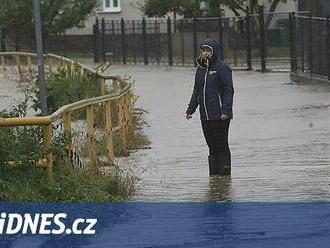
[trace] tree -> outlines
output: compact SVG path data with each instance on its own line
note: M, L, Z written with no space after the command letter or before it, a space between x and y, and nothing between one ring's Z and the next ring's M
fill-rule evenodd
M172 12L182 15L186 18L203 17L222 17L221 8L226 7L233 12L235 16L246 15L247 7L249 7L249 13L258 13L259 7L258 0L203 0L203 1L207 2L207 6L206 13L202 11L200 7L202 0L148 0L144 0L144 4L142 7L146 15L150 17L164 17L167 13ZM271 12L275 12L277 7L282 2L286 4L287 0L264 0L268 2L268 8L264 11ZM274 15L267 15L265 21L265 27L267 30L271 22ZM259 24L255 23L256 27ZM315 1L320 1L318 0L312 0Z
M203 15L202 14L202 12L199 7L199 0L165 0L167 1L161 0L145 0L144 5L142 5L142 7L146 15L150 17L162 17L166 15L166 14L170 12L174 12L187 18L195 17Z
M200 8L201 0L145 0L143 6L145 14L150 17L154 16L159 17L165 16L168 12L175 12L179 14L184 16L185 18L198 17L202 16L202 12ZM217 16L221 16L221 7L226 7L232 11L236 16L246 13L246 7L244 6L249 6L251 13L257 13L258 9L258 0L205 0L208 4L207 12L206 16L210 17L211 16L215 17ZM287 2L287 0L265 0L269 2L269 12L274 12L280 2Z
M98 0L41 0L41 12L44 38L47 38L49 35L62 33L66 30L73 27L83 27L85 21L89 14L96 6ZM16 45L16 49L18 49L18 44L22 41L31 40L34 36L33 5L33 0L0 0L0 30L13 39Z

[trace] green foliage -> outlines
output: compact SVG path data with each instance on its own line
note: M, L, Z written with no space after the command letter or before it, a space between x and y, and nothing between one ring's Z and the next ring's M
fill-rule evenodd
M48 94L47 98L48 112L50 114L54 112L59 108L67 104L75 102L80 100L97 96L101 95L101 88L99 83L95 74L87 74L81 75L76 73L68 74L63 68L59 68L57 72L53 73L48 73L46 81ZM40 108L40 102L36 100L34 108L36 109Z
M165 16L168 12L175 12L180 15L182 15L186 18L201 17L221 17L221 8L226 7L230 9L236 16L246 12L245 6L249 6L254 13L258 11L258 0L182 0L170 0L166 1L160 0L145 0L144 9L145 14L150 17L156 16L157 17L161 17ZM280 2L285 2L288 0L267 0L269 3L269 11L273 12L276 8ZM204 10L201 9L201 2L203 1L206 3L206 9Z
M38 126L16 127L0 127L0 201L108 201L128 199L135 190L137 178L129 174L125 174L116 167L111 167L111 171L103 171L108 167L101 168L101 172L96 173L87 168L86 154L77 154L82 158L84 169L70 168L63 165L67 163L69 143L76 138L74 131L71 135L62 134L60 126L53 125L53 133L51 151L53 155L53 171L54 183L49 183L46 178L43 169L37 167L44 156L43 145L43 128ZM78 73L67 73L61 68L56 72L47 74L49 112L53 112L63 105L91 97L100 95L100 86L94 74L82 76ZM148 139L139 132L145 123L140 115L134 115L132 137L128 138L127 149L135 149L149 144ZM29 100L34 98L26 94L25 100L12 108L11 112L5 111L0 112L0 117L22 117L26 116ZM95 112L96 128L102 129L104 120L100 106ZM121 141L115 135L114 139L115 147L115 154L123 155ZM25 93L31 94L35 92L30 81ZM113 115L119 109L114 107ZM105 153L104 141L101 146ZM36 101L35 108L39 107Z
M28 166L26 167L36 166L39 160L43 158L44 151L43 150L43 128L40 126L20 126L16 127L0 127L0 166ZM51 151L56 159L54 163L55 166L62 165L67 155L67 146L72 138L67 135L56 132L57 127L53 127L54 131L53 142L52 141ZM3 111L0 112L0 117L8 118L9 117L25 117L21 113L26 113L26 106L21 104L15 106L11 112Z
M68 145L71 141L71 136L62 134L58 132L58 127L54 126L51 151L55 160L53 161L54 179L54 183L49 183L46 178L44 171L36 166L41 158L43 158L43 149L42 142L43 140L42 127L27 126L29 127L0 127L0 201L63 201L67 202L86 201L110 201L128 199L135 190L137 178L128 174L125 175L114 166L112 172L100 173L96 173L88 169L74 169L63 166L67 157L67 149ZM26 112L24 104L14 108L12 112L2 111L0 117L18 117L21 113Z
M23 127L0 127L0 166L5 165L11 163L17 164L34 165L37 160L41 158L43 153L42 146L42 131L41 127L34 127L36 126L27 127L21 126ZM0 112L0 117L6 118L11 117L24 117L26 114L27 104L27 99L25 102L21 102L16 106L9 112L4 110Z
M7 164L12 162L15 164L19 164L34 165L38 159L42 158L43 151L42 148L42 131L40 127L36 127L17 127L13 128L9 127L4 127L0 128L0 138L3 142L0 142L0 164Z
M199 8L200 0L170 0L166 1L158 0L147 0L145 1L144 10L146 15L150 17L153 16L161 17L166 15L169 12L175 11L177 14L185 16L187 18L199 16L203 13L201 11Z
M135 190L135 184L136 178L122 174L118 172L110 175L96 174L86 169L74 170L66 168L55 168L54 175L54 183L49 183L46 178L43 171L39 168L31 167L22 167L16 168L0 167L0 201L46 202L59 201L66 202L89 201L111 201L128 199Z
M58 134L53 136L51 151L55 160L53 161L54 177L54 183L49 183L46 178L44 172L41 168L37 168L38 160L43 157L42 138L42 127L21 127L7 128L2 127L0 130L0 201L101 201L106 201L121 200L129 198L135 190L135 184L138 178L128 175L123 175L119 170L115 170L110 173L104 174L96 174L88 169L77 169L73 170L63 166L67 157L67 146L71 140L71 136ZM15 116L11 113L4 113L4 117ZM53 133L57 133L55 129Z
M41 3L41 12L43 28L43 33L44 37L48 37L51 34L55 34L62 33L66 30L72 27L83 27L84 22L87 18L89 13L94 9L97 3L97 0L43 0ZM34 35L33 8L33 0L0 0L0 30L1 30L8 35L14 38L17 43L21 40L33 39Z
M33 5L32 0L0 0L0 30L5 33L12 34L13 38L17 41L22 37L26 36L30 37L33 31L32 18L32 11Z

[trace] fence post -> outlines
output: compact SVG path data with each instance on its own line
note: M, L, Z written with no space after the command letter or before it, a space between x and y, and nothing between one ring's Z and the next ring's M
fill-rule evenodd
M51 148L52 136L52 125L51 123L45 126L44 125L43 136L43 144L44 154L46 161L47 169L47 177L50 182L53 182L53 175L52 171L53 163L52 153L50 149Z
M185 65L185 36L184 38L185 34L184 32L180 32L181 50L181 61L182 65ZM181 25L183 23L180 19L179 21Z
M172 66L173 64L173 59L172 42L172 30L171 21L170 17L168 17L167 22L167 29L168 45L168 57L169 65Z
M105 89L106 91L106 83L104 78L100 78L99 81L100 79L100 84L101 90L100 88L101 94L101 95L105 95L106 93Z
M107 135L106 141L107 151L108 163L112 165L114 161L113 145L113 141L112 124L112 119L111 106L111 102L109 101L105 103L105 112L106 110L105 117L106 136Z
M98 53L98 44L97 40L98 36L98 20L96 17L96 22L93 26L93 32L94 40L93 38L94 44L94 62L97 63L99 62Z
M68 134L72 133L71 132L71 112L68 112L64 114L63 119L63 124L64 132Z
M146 21L144 17L143 17L142 21L142 25L143 45L144 62L145 65L149 64L148 63L148 59L147 42L147 36Z
M194 56L193 60L194 58L194 65L197 66L197 63L196 59L198 55L197 54L197 21L195 17L193 20L193 47L194 51L193 52Z
M297 47L296 43L297 39L296 37L297 33L296 24L296 17L294 11L292 14L293 27L292 31L293 29L293 57L294 61L293 59L294 72L298 71L297 70L298 65L297 64Z
M102 59L104 63L106 58L105 53L106 55L105 47L105 21L103 17L102 19L102 24L101 22L102 28L101 26L102 30L102 41L101 39L102 43Z
M123 109L123 118L124 116L123 121L124 119L123 124L123 134L125 137L126 142L128 138L128 102L127 95L128 93L127 92L123 95L122 99Z
M93 42L94 48L93 46L94 50L93 48L94 56L94 62L97 63L99 62L99 48L98 44L99 32L99 21L97 17L95 20L95 24L93 26Z
M34 75L31 73L33 73L32 66L32 60L30 56L27 57L27 62L29 73L30 76ZM49 67L51 71L51 64Z
M97 164L96 157L96 146L95 137L94 118L94 113L93 106L88 106L87 109L87 134L88 146L90 162L92 168L96 169Z
M118 114L119 126L120 130L119 130L122 143L122 151L125 155L126 153L126 140L125 127L125 123L124 106L123 97L122 97L117 101L118 105Z
M312 16L310 12L308 20L310 22L308 23L309 29L309 62L310 74L312 77L313 73L313 56L312 41L313 43L312 34L313 36L312 31Z
M70 136L71 134L71 112L68 112L64 114L63 119L63 124L64 132L65 134ZM69 166L71 165L72 153L72 144L71 140L70 141L67 148L68 152L68 155L66 161L67 166ZM71 139L71 137L69 138Z
M246 10L246 33L247 51L247 64L248 70L252 70L252 63L251 46L251 19L249 9L249 7L247 7Z
M122 46L122 54L123 64L126 64L126 48L125 33L125 23L124 18L121 18L121 30Z
M160 38L158 21L156 20L155 19L154 26L155 35L157 42L157 64L160 64L161 56L161 49Z
M260 33L260 51L261 67L261 71L264 72L266 71L266 41L265 28L264 11L264 6L259 6L259 15Z
M136 45L135 45L137 41L136 40L135 24L135 22L133 19L132 24L132 30L133 42L132 46L133 52L133 59L135 65L136 63Z
M326 37L327 47L327 72L328 80L330 80L330 20L329 16L327 16L326 25L326 31L327 39Z
M7 72L6 65L5 61L6 62L5 56L3 56L5 55L1 56L1 63L2 69L4 76L5 79L9 78L8 77Z
M304 24L304 20L306 19L302 18L299 18L300 22L299 20L300 28L299 27L300 32L300 37L301 35L300 39L301 43L300 42L301 51L300 49L301 55L301 71L304 72L305 70L305 45L304 41L305 39Z
M111 20L111 25L109 24L111 27L110 38L110 44L109 49L110 47L110 52L112 52L112 62L118 61L119 59L119 55L117 60L117 56L118 52L117 50L119 50L118 46L115 45L119 42L117 42L117 35L118 37L120 36L116 34L115 24L114 20Z
M289 14L289 30L290 40L289 38L290 44L290 54L291 68L291 72L296 72L297 68L296 51L296 47L295 40L296 42L295 35L295 19L294 12L290 13Z
M219 46L220 52L219 50L220 54L220 59L223 60L224 60L224 46L223 42L224 44L223 29L223 22L221 16L218 20L219 32L219 38L220 48Z
M120 91L120 84L118 80L116 79L114 79L113 82L113 92L116 93Z
M134 95L133 95L131 91L130 90L127 94L127 119L128 117L127 122L127 127L129 138L133 133L133 126L132 109L132 100Z
M20 56L18 55L16 55L15 58L17 73L21 80L20 79L19 85L21 84L22 76L23 76L22 73L20 62Z

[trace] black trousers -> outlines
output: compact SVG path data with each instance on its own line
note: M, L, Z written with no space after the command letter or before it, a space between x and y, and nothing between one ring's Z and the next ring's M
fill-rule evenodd
M209 148L209 154L210 156L217 155L224 155L230 159L231 155L228 143L228 134L229 130L230 120L202 120L202 127L205 139L207 144Z

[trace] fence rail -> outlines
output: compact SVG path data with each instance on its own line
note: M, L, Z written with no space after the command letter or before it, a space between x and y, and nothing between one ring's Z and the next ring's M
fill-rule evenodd
M119 132L123 148L125 151L127 135L132 131L132 105L133 97L131 83L127 80L121 79L120 77L107 75L70 59L51 54L46 54L45 59L47 66L51 70L58 66L65 70L67 74L77 73L83 74L91 73L96 76L95 84L98 84L101 89L101 96L85 99L63 106L53 113L47 116L26 117L18 118L0 118L0 127L12 127L32 125L43 126L43 137L44 161L46 165L48 178L52 181L53 156L50 150L52 141L53 131L52 125L57 122L62 122L64 132L68 134L72 132L72 118L74 111L82 110L86 110L86 131L88 143L88 151L90 164L95 167L97 166L96 139L96 133L95 110L101 106L101 114L104 118L105 140L106 145L107 161L109 164L113 164L114 157L113 138L115 132ZM36 54L31 53L11 52L2 52L0 56L2 71L6 77L8 67L12 67L16 68L17 73L22 74L23 67L27 67L29 73L33 74L33 67L35 67L36 58ZM66 163L71 163L70 157ZM113 88L111 95L109 88ZM72 149L72 144L69 148Z

